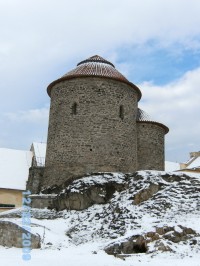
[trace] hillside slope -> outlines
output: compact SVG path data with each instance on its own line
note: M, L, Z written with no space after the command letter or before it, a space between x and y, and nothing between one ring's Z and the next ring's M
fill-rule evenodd
M41 250L36 250L32 251L32 264L35 258L41 258L42 254L47 254L48 250L52 252L60 252L62 259L66 256L70 256L70 248L72 256L80 256L79 252L83 255L79 257L80 263L72 259L70 266L75 265L83 265L81 261L91 256L91 261L84 265L92 265L94 257L103 259L95 264L99 265L131 265L143 260L143 266L148 260L155 266L157 262L162 258L172 259L178 263L183 257L187 262L193 259L193 265L199 265L197 258L200 251L200 228L199 224L200 212L200 200L199 196L200 188L200 178L186 175L182 173L169 173L157 171L140 171L133 174L107 173L88 176L75 181L62 192L63 196L63 201L61 205L66 204L69 209L61 211L32 209L32 232L40 234L42 245ZM20 226L22 209L17 211L8 213L0 216L2 220L6 220L13 221ZM80 251L86 250L85 257ZM0 248L0 253L6 250L4 248ZM59 265L66 265L61 260ZM42 263L38 265L47 265Z

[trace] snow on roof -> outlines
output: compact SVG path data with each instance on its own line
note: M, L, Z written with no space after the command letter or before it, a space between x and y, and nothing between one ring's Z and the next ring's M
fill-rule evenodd
M34 154L35 159L37 164L37 166L43 166L45 165L46 149L46 143L33 142L31 150Z
M165 171L173 171L180 170L180 164L178 163L169 161L165 161Z
M14 189L25 190L26 188L26 182L28 178L29 171L30 165L31 167L32 156L32 152L30 151L16 150L12 149L0 148L0 188Z
M196 157L192 157L188 159L184 164L190 164L195 158Z
M179 171L179 173L182 173L187 175L188 176L198 178L200 179L200 173L198 172L190 171L192 172L188 171L187 172L185 171L181 171L183 172Z
M200 167L200 157L197 157L196 159L192 161L192 163L187 166L187 169L195 168Z

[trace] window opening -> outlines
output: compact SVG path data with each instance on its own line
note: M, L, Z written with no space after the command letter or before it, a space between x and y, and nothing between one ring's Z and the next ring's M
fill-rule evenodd
M124 108L121 104L120 106L119 112L119 116L121 119L122 121L124 118Z
M75 115L77 114L77 103L75 102L72 106L72 114Z

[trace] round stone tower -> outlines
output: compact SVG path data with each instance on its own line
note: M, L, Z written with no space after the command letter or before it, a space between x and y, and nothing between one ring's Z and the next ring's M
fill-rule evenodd
M142 95L139 88L130 82L119 72L115 68L113 64L99 56L93 56L79 63L76 68L50 84L47 90L51 100L48 134L45 173L42 182L42 187L65 184L71 180L87 173L98 172L132 172L137 170L137 130L136 126L137 104Z
M165 148L164 142L164 138L166 133L167 134L169 130L166 126L161 123L154 121L150 117L147 113L142 110L138 108L137 117L137 146L138 166L138 170L159 170L163 171L164 169L164 163L165 159L164 158L165 153L164 146Z

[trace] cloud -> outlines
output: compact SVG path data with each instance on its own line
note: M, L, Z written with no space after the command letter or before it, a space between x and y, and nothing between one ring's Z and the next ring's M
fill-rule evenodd
M0 134L0 146L2 147L19 149L23 149L27 150L30 146L33 141L42 142L40 141L46 142L49 111L49 106L39 109L33 109L24 111L20 111L13 113L5 113L0 116L0 125L1 129Z
M181 162L187 160L189 152L200 150L199 144L200 126L200 118L199 120L200 106L199 104L200 100L199 88L200 80L200 68L188 72L179 79L166 85L160 86L148 82L144 82L138 85L141 90L143 95L141 100L139 103L139 107L148 112L155 121L161 122L168 126L170 130L166 137L166 159L168 160ZM5 113L0 116L0 125L2 129L0 133L0 147L20 148L27 149L33 141L46 141L49 111L49 106L38 109L32 109L24 111L13 112Z
M181 162L187 160L189 152L200 150L199 142L200 128L200 118L199 120L200 106L199 104L200 100L199 88L200 80L200 68L188 72L179 79L166 85L158 86L152 83L145 82L138 85L141 90L143 95L141 100L139 103L139 107L148 112L155 121L161 122L168 126L170 130L166 137L166 159L168 160ZM10 112L1 116L0 123L2 130L0 134L1 146L6 147L18 148L22 147L26 150L33 141L46 141L49 110L49 105L47 107L39 109L33 109L25 111L19 111L15 113Z
M182 42L188 47L199 47L198 37L200 32L198 25L200 24L200 17L198 13L200 8L200 4L198 0L189 1L187 0L165 0L161 1L157 0L142 1L127 0L120 2L103 0L99 1L88 0L84 1L77 0L73 1L61 0L59 2L55 0L37 0L33 1L17 0L12 0L12 5L10 1L0 1L0 25L1 35L0 58L4 62L4 66L13 69L21 66L22 70L27 67L51 63L55 61L60 62L64 62L63 60L75 61L82 56L88 56L96 52L101 52L104 56L124 45L131 44L142 45L152 39L157 39L162 46L168 46L172 43ZM13 60L8 60L12 56Z
M49 113L49 108L43 108L41 109L36 109L25 111L20 111L16 113L7 113L3 116L10 122L25 123L32 123L30 124L38 123L42 123L46 121L48 117Z
M122 1L106 0L97 1L91 0L76 0L72 1L66 0L36 0L32 1L22 0L0 0L0 90L1 94L0 101L0 124L2 129L0 135L0 146L27 148L33 140L45 139L47 128L47 118L46 107L49 103L49 98L46 93L46 88L50 82L58 78L76 65L80 61L95 54L99 54L111 61L133 82L142 83L143 99L142 105L154 115L163 114L159 119L169 125L171 130L167 138L167 156L179 160L177 151L171 150L176 146L180 153L186 153L190 150L185 150L180 147L190 145L190 149L197 149L196 142L196 136L199 132L198 123L194 126L192 119L197 119L196 112L200 110L197 105L197 90L199 80L197 74L199 70L195 70L200 64L199 58L200 44L200 21L199 11L200 7L200 0L126 0ZM174 82L170 82L180 77L189 69L193 70ZM143 84L142 81L149 81Z
M200 150L199 136L200 134L200 120L199 116L200 112L200 104L199 106L200 98L199 90L200 78L200 68L187 72L183 77L169 84L160 87L150 83L144 83L139 85L143 94L142 102L138 104L145 110L156 120L162 122L170 128L170 132L166 136L166 156L167 160L182 161L186 160L189 152L192 151L196 151Z

